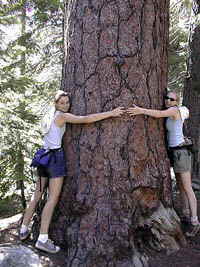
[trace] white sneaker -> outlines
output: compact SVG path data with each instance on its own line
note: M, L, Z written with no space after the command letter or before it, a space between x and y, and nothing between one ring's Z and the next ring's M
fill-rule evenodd
M46 242L42 242L39 240L36 242L35 247L38 249L42 250L46 252L52 253L56 253L60 251L60 247L58 246L56 246L54 245L52 240L48 239Z

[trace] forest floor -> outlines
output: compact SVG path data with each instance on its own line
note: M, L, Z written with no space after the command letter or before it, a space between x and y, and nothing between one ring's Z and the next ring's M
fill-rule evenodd
M196 236L191 238L187 238L187 245L181 248L176 252L170 254L169 256L164 253L159 253L155 258L150 258L149 263L149 267L200 267L200 231ZM0 219L0 244L10 243L14 245L21 244L18 238L18 230L19 222L22 214L19 214L8 218ZM62 267L67 266L64 264L66 257L66 252L62 250L58 254L50 255L34 249L34 250L39 256L43 267ZM25 246L33 248L33 240L29 239L23 243ZM200 197L198 193L198 214L200 218Z
M200 267L200 230L196 235L195 237L186 237L187 241L187 245L185 247L181 247L178 251L174 252L169 255L166 255L166 253L161 253L159 254L155 257L150 259L149 262L149 267ZM198 216L200 219L200 195L199 190L197 193L196 191L198 210ZM184 232L186 232L188 226L183 224L182 227ZM179 210L180 207L176 204L176 210Z

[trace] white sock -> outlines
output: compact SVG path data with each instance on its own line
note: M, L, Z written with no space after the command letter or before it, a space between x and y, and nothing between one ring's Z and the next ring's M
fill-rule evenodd
M20 229L20 233L23 233L27 231L28 229L28 227L26 225L22 224Z
M48 234L39 234L38 240L44 243L48 240Z

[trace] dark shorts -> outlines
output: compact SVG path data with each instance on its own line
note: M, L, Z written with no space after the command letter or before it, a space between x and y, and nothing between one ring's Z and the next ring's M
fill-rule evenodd
M172 165L173 168L175 173L181 173L189 171L191 171L191 159L192 153L186 148L182 149L172 149L173 164Z
M66 165L65 154L63 148L61 148L57 150L53 150L50 155L50 159L48 165L48 167L39 167L37 168L38 176L41 177L55 178L60 177L66 176L67 170Z

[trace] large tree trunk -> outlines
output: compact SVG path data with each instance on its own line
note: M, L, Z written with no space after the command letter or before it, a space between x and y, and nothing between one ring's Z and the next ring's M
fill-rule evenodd
M66 248L67 253L66 266L98 267L113 266L125 267L134 266L147 266L147 260L149 252L156 251L163 249L172 250L177 249L184 238L179 226L179 220L172 206L172 198L169 163L165 146L163 120L140 116L133 118L125 117L110 119L90 125L68 125L64 140L67 159L68 172L54 222L51 227L51 235L58 243ZM70 111L75 114L86 114L107 111L118 106L130 107L133 103L150 108L162 109L164 89L167 83L167 59L169 0L146 1L142 0L118 0L114 1L100 0L69 0L65 12L65 61L63 75L63 88L71 93L72 106Z
M191 55L189 68L190 74L185 82L184 95L183 94L184 104L190 109L190 118L187 122L186 126L186 134L192 137L194 142L194 147L192 175L194 185L196 189L200 189L200 76L199 72L200 66L200 57L199 53L200 47L200 26L197 26L194 31L192 37L190 44Z

